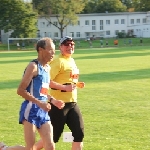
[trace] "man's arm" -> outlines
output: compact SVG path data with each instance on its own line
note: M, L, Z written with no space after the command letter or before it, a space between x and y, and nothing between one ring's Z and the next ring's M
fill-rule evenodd
M46 111L49 111L51 107L48 104L41 101L36 98L28 92L27 91L26 89L30 83L33 77L37 75L37 65L33 62L31 62L27 67L24 75L19 85L17 90L17 94L24 98L25 99L30 101L36 104L40 107Z
M63 90L67 92L72 92L76 87L76 85L74 84L67 85L63 85L52 80L50 82L50 88L53 88L59 90Z

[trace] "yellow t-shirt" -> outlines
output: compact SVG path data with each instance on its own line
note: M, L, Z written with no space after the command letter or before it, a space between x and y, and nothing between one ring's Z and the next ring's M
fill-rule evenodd
M69 83L73 84L78 82L79 74L79 69L77 67L73 58L68 58L62 55L58 55L52 62L50 62L51 71L50 72L51 81L52 80L58 83L62 84ZM63 100L65 102L77 102L77 89L76 89L71 92L61 92L61 90L55 90L51 89L50 92L51 95L55 98L59 100Z

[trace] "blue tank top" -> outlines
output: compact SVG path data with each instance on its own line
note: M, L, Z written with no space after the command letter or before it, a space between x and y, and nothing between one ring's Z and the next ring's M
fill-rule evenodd
M47 63L47 66L45 68L36 60L31 61L34 62L38 65L37 66L38 75L32 79L29 85L26 89L29 93L39 100L45 102L47 101L47 97L49 88L50 79L49 74L50 67ZM28 100L24 100L24 101L21 106L20 112L19 123L22 124L24 119L31 123L37 126L38 129L39 127L40 129L41 125L50 120L50 118L47 111L45 111L36 104Z
M36 59L31 62L35 62L37 65L37 67L38 75L32 79L29 85L26 90L32 95L36 98L42 101L46 101L47 99L47 97L49 89L50 78L49 73L50 68L48 64L47 65L45 68L44 68Z

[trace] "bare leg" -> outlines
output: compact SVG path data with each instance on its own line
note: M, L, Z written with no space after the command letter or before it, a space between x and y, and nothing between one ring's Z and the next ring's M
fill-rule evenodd
M23 146L17 145L15 146L11 146L6 148L6 150L25 150L25 147Z
M38 131L42 139L44 149L47 150L55 150L55 144L53 140L53 128L50 121L48 122L46 122L46 123L42 125L40 129L38 129Z
M8 146L1 142L0 143L0 150L25 150L25 147L20 145L12 146L8 147Z
M35 135L36 129L35 125L34 125L30 123L25 120L23 123L24 127L24 136L26 144L26 150L33 150L33 147L35 143Z
M72 145L72 150L82 150L83 146L83 142L73 142Z
M36 150L41 150L43 147L43 142L44 141L40 140L39 141L35 143L34 148Z
M15 146L11 146L9 147L4 144L4 146L2 146L1 147L2 143L0 143L1 144L0 146L0 150L34 150L33 145L34 147L35 139L35 135L36 129L35 125L32 124L26 121L23 122L24 128L24 136L26 144L26 147L17 145Z

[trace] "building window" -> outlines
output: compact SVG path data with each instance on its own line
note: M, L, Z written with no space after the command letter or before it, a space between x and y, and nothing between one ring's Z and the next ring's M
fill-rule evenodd
M45 32L42 32L41 35L41 37L45 37Z
M121 24L125 24L125 19L121 19Z
M146 18L143 18L143 23L146 23Z
M125 30L121 30L122 33L125 33Z
M50 27L51 25L51 23L47 22L47 27Z
M57 22L53 22L53 24L57 26L58 23Z
M85 33L87 38L90 37L90 34L91 33L87 32Z
M85 25L89 25L89 20L85 20Z
M96 25L96 21L94 20L92 20L92 25Z
M100 30L103 30L103 20L100 20Z
M51 32L47 32L47 36L50 37L51 37Z
M96 30L96 26L92 26L92 30Z
M96 30L96 26L94 25L96 25L96 21L94 20L92 20L92 30Z
M130 22L132 24L134 24L134 19L131 19Z
M115 19L114 23L117 24L119 24L119 20L117 19Z
M77 24L80 25L80 21L78 21Z
M70 36L73 37L74 37L74 32L70 32Z
M106 25L110 25L110 20L106 20Z
M135 21L139 24L140 23L140 19L138 19Z
M110 35L110 30L108 30L107 32L106 30L106 35Z
M40 27L43 28L45 27L45 22L40 22Z
M119 31L120 30L115 30L115 35L118 35Z
M80 37L80 32L76 32L76 37Z
M54 32L54 37L58 37L58 32Z

